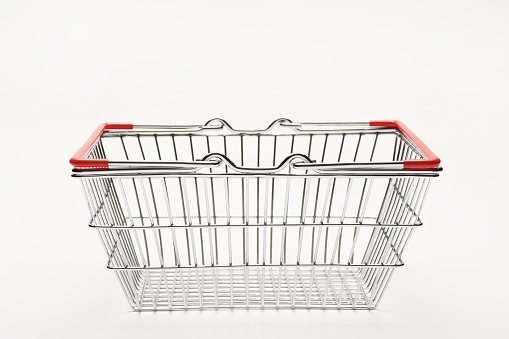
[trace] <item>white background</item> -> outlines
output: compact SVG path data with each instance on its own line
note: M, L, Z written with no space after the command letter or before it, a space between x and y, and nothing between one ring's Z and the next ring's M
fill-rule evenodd
M0 1L0 6L0 181L0 336L4 338L28 337L67 338L163 337L190 338L255 338L376 337L380 338L507 337L507 306L509 299L507 196L509 85L509 3L505 1L206 1ZM372 311L210 311L141 313L131 312L113 274L105 268L106 257L94 231L87 227L88 215L78 182L70 178L71 168L67 161L100 121L124 121L137 123L200 124L213 117L223 117L237 128L263 128L276 118L286 117L296 121L354 121L376 119L400 119L407 124L442 158L444 171L432 186L423 215L425 226L416 230L403 258L406 265L395 273L379 309Z

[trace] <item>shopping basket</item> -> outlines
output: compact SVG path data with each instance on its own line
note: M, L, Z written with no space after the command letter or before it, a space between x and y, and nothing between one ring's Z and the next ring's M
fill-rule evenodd
M96 229L107 255L107 267L115 273L132 310L160 310L236 308L283 308L372 309L377 307L396 268L403 265L401 256L414 229L422 224L420 214L432 179L440 174L440 161L418 137L399 121L373 121L365 123L295 123L288 119L278 119L263 130L237 130L221 119L213 119L202 125L141 125L110 123L100 125L69 162L74 166L72 176L80 179L91 217L89 226Z

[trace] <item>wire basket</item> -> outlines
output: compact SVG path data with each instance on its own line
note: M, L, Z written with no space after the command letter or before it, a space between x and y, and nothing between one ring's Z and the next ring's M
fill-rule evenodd
M222 119L212 119L204 125L164 126L122 124L102 124L71 160L74 176L80 179L91 217L89 225L97 230L108 258L107 267L115 272L130 305L135 310L165 310L220 308L303 308L374 309L379 303L395 268L403 265L401 257L414 228L422 225L420 215L431 181L441 171L440 160L405 125L397 121L374 121L366 123L295 123L287 119L275 120L266 130L236 130Z

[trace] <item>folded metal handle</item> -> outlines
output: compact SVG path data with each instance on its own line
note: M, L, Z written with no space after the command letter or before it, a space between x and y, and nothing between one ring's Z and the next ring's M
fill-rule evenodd
M247 130L237 129L233 128L230 124L223 119L219 118L215 118L206 122L203 127L208 129L213 128L223 128L231 132L236 133L264 133L269 131L273 129L278 126L292 126L293 128L293 124L290 119L282 118L277 119L272 122L267 128L259 130L251 130L253 129Z
M226 167L227 167L237 172L246 173L273 173L278 172L290 165L294 165L298 162L298 163L302 163L309 164L314 162L307 156L302 154L292 154L285 158L278 166L270 167L254 167L238 166L234 163L226 156L222 154L218 153L211 153L204 157L201 161L218 161L224 163Z

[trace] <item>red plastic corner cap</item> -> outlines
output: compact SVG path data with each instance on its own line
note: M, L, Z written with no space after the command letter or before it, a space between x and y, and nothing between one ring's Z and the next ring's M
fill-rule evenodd
M393 128L397 129L402 133L418 147L423 153L427 159L420 159L404 160L404 169L421 170L426 170L435 169L440 166L441 161L421 139L414 133L404 124L400 121L396 120L379 120L375 121L370 121L370 126L377 126L382 127Z
M90 149L94 144L100 137L105 130L118 129L133 129L133 123L101 123L95 130L92 134L87 140L79 149L69 161L72 166L80 168L108 168L108 159L99 159L83 158L84 156Z

